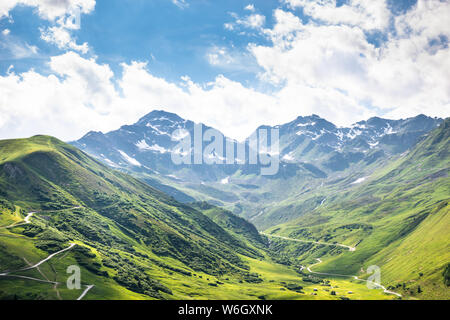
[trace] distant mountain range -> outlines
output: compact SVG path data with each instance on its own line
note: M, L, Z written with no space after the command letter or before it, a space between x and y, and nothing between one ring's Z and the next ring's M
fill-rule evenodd
M275 127L280 129L281 143L281 157L287 161L309 161L320 165L325 170L341 170L348 167L352 163L363 159L367 162L375 161L379 157L401 153L413 146L421 136L437 127L444 120L436 118L432 118L421 115L403 120L389 120L376 117L356 123L348 128L340 128L320 117L314 115L309 117L300 117L289 123Z
M131 173L182 202L191 202L195 200L205 200L217 205L223 206L250 219L258 214L262 217L261 210L268 210L268 203L285 199L288 195L285 188L300 188L301 184L311 179L315 181L335 176L364 171L404 152L413 146L427 133L437 127L443 120L422 115L402 120L389 120L375 117L368 120L359 122L348 128L341 128L318 116L299 117L293 121L282 125L259 127L256 132L262 129L279 129L280 168L275 176L261 176L260 165L252 165L248 163L248 154L245 163L236 163L232 165L205 164L175 165L171 159L171 153L179 142L172 136L176 129L183 129L193 137L195 123L164 111L152 111L132 125L124 125L119 129L108 133L90 132L80 139L71 144L93 156L109 166ZM242 143L249 152L249 138ZM211 128L203 124L199 124L204 131ZM265 188L270 195L260 193ZM277 184L284 181L281 188ZM224 136L223 140L232 140Z
M280 158L287 163L301 163L310 162L322 170L333 171L345 169L352 163L365 159L369 163L380 157L401 153L405 151L416 143L419 138L439 125L444 120L421 115L403 120L389 120L375 117L368 120L359 122L348 128L341 128L316 115L305 117L299 117L293 121L282 125L272 126L262 126L257 129L279 129L280 135ZM179 170L185 176L186 166L173 165L170 155L179 142L172 136L176 129L186 130L189 134L194 135L194 122L182 118L175 114L162 111L153 111L132 125L124 125L120 129L106 133L96 132L90 132L80 139L71 144L92 155L112 167L129 169L138 172L156 172L168 175L174 175ZM188 178L192 179L197 178L201 180L216 181L245 167L244 165L213 166L205 164L188 166L189 172ZM203 131L211 128L201 124ZM228 141L232 139L225 137Z
M394 298L449 299L450 271L449 231L450 225L450 121L422 116L401 120L372 118L343 129L318 116L300 117L286 124L275 126L262 126L257 129L278 129L280 138L279 156L282 162L276 175L261 175L260 164L241 163L229 164L173 164L170 155L182 137L172 134L181 129L192 135L199 126L205 131L211 128L163 111L153 111L135 123L108 133L91 132L70 145L48 136L0 141L0 299L74 299L81 297L108 299L283 299L330 298L329 287L339 288L337 299L389 299ZM72 291L57 285L65 281L66 268L72 265L81 266L83 289ZM381 282L388 292L367 289L364 281L370 266L380 268ZM251 145L248 140L235 144L250 152ZM338 276L318 276L317 272ZM217 153L206 155L218 158Z

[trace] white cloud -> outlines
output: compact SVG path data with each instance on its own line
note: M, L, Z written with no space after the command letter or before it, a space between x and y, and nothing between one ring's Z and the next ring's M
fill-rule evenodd
M349 22L304 23L292 12L278 9L274 12L275 24L271 29L261 29L262 34L271 41L270 45L249 45L249 51L263 70L261 79L277 86L279 90L269 93L263 93L220 75L208 84L197 84L188 77L183 77L180 83L172 83L155 76L144 62L123 63L120 77L113 74L110 66L100 64L94 59L86 59L73 51L50 59L48 76L32 70L19 74L12 72L0 77L0 138L21 137L38 133L54 135L65 140L78 138L89 130L109 131L127 123L134 123L137 119L155 108L162 108L186 118L213 126L231 137L241 139L247 136L260 124L277 124L289 121L300 115L318 114L339 125L346 125L375 115L398 118L424 113L428 115L445 117L450 116L450 52L448 46L449 30L443 22L450 11L448 2L418 0L418 4L403 15L391 18L396 32L386 33L386 42L377 47L368 42L365 31ZM236 63L236 57L229 48L215 47L206 54L211 64Z
M246 28L258 30L261 30L264 25L266 21L266 17L264 15L256 14L251 14L243 17L239 17L236 13L231 13L231 16L236 20L233 22L229 22L224 24L225 29L230 30L234 30L238 26L240 26Z
M450 6L448 2L419 0L417 5L405 14L397 17L390 17L395 21L396 32L386 33L387 41L378 48L369 42L362 26L355 26L353 22L329 19L325 25L312 22L304 24L291 12L277 10L274 15L276 20L275 27L263 31L273 41L271 46L254 45L250 47L259 64L266 70L261 78L282 86L280 93L292 91L298 92L298 99L302 99L301 92L306 96L315 89L329 97L334 97L342 102L338 123L355 117L355 112L360 116L367 115L377 110L378 115L399 118L425 113L429 115L445 117L450 114L450 51L448 43L450 29L444 23L450 15ZM332 110L337 106L331 106L329 111L324 109L318 114L332 118ZM303 110L314 102L306 98L307 104L301 104ZM317 94L316 100L324 102L328 99ZM290 3L299 3L303 1L294 0ZM323 1L321 6L331 2Z
M19 75L12 73L0 77L0 114L4 115L0 121L0 136L3 138L24 136L36 134L50 134L66 140L78 138L90 130L108 131L117 128L125 123L134 123L137 119L155 108L162 108L179 114L183 117L214 126L231 137L242 139L249 135L260 123L273 124L288 121L300 114L310 114L318 110L333 115L334 119L344 118L340 113L342 105L347 106L352 103L346 96L336 91L328 93L324 90L301 87L289 87L273 95L258 92L239 83L220 76L207 85L196 84L187 77L178 85L152 75L147 68L145 63L134 62L130 64L122 64L123 72L122 76L117 82L113 82L113 73L108 65L100 65L95 60L82 58L76 53L71 52L52 58L49 64L52 75L44 76L32 70ZM352 110L356 117L365 111L356 104Z
M225 23L224 26L224 28L231 31L234 30L234 26L233 23Z
M35 7L37 12L41 18L53 22L53 26L46 29L41 28L41 38L45 41L53 44L62 49L72 49L86 54L89 49L87 43L78 45L71 35L71 30L76 30L80 28L81 14L91 13L94 9L96 4L96 0L3 0L0 4L0 19L4 16L8 16L10 10L19 5L26 6Z
M88 45L86 42L81 45L78 45L71 35L69 31L65 28L61 26L54 26L47 29L41 29L41 39L49 43L56 45L60 49L71 49L86 54L89 49Z
M236 23L244 26L249 28L256 29L261 28L265 23L265 16L258 14L253 14L240 19L236 20Z
M93 128L96 121L99 129L107 128L101 124L109 110L118 110L114 103L119 102L118 96L111 81L112 73L108 66L97 65L94 60L86 60L73 53L68 54L52 58L49 66L52 73L46 77L32 70L18 75L12 72L0 78L0 136L4 137L25 136L39 133L55 135L65 139L75 137L89 128ZM115 122L111 119L107 122Z
M173 84L152 75L146 68L145 64L136 62L129 65L124 64L123 77L118 81L128 105L132 105L137 114L143 114L158 106L162 107L168 111L177 113L182 117L211 125L233 137L243 138L258 126L262 120L261 114L276 114L275 110L270 110L276 99L272 97L244 87L240 83L232 81L222 76L218 76L214 81L206 85L200 85L193 82L188 78L184 76L182 85ZM138 118L134 116L134 121Z
M338 6L336 0L285 0L286 3L290 4L293 8L301 7L306 15L326 23L335 24L343 24L361 27L361 28L369 30L376 29L383 29L388 26L390 14L385 0L370 1L364 0L349 0L348 3Z
M244 25L255 29L260 28L265 24L265 16L258 14L254 14L249 16L241 23Z
M249 11L254 12L255 10L254 4L249 4L243 9Z
M174 4L181 9L187 8L189 5L186 0L171 0L173 4Z
M22 40L16 37L11 35L9 29L5 29L1 34L0 39L0 59L20 59L25 58L32 57L37 55L39 50L35 45L31 45L25 41Z
M211 46L206 53L206 58L209 64L215 67L217 67L223 70L241 72L257 73L261 70L257 64L253 56L247 51L239 50L233 47L229 48L221 46Z
M91 12L95 9L96 0L2 0L0 3L0 18L4 16L8 16L10 10L19 5L35 7L37 11L41 18L46 19L52 21L60 17L77 12L86 14Z
M230 55L227 48L214 46L208 51L207 56L208 62L212 65L217 66L221 66L233 64L235 63L235 59Z

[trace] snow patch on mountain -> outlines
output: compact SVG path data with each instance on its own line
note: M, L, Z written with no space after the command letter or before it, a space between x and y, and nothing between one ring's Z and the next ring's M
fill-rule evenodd
M165 132L159 129L159 125L152 125L151 123L147 123L146 126L152 129L153 129L153 131L159 135L165 135L172 136L167 132Z
M172 122L174 121L164 116L161 117L153 119L153 121L167 121Z
M388 125L384 130L384 135L393 134L397 133L397 131L395 131L388 123Z
M171 151L169 150L156 144L149 146L145 140L139 140L135 145L142 151L153 151L161 153L167 153Z
M315 122L311 122L309 123L300 123L296 125L299 127L313 126L317 123Z
M289 161L294 161L295 159L291 154L291 153L287 154L282 157L282 160Z
M376 147L376 146L380 143L378 141L373 143L370 142L368 143L371 149L372 148Z
M180 141L184 139L185 138L190 135L189 131L182 129L178 129L171 135L172 140L176 141Z
M338 130L336 134L336 135L340 141L343 141L344 133L343 134L342 130Z
M221 180L221 184L228 184L229 183L230 177L227 177Z
M135 159L131 157L121 150L118 150L118 151L125 160L131 164L137 166L142 166L140 162L139 162Z
M352 128L346 135L349 139L353 140L354 139L358 136L361 135L362 131L360 130L354 129Z
M118 167L118 165L113 162L109 159L104 157L103 160L104 161L110 166L113 167Z
M360 178L351 183L352 185L355 184L359 184L365 181L368 177L364 177Z

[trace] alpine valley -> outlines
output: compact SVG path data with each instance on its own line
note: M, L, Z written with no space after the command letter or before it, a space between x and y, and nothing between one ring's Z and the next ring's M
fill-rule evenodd
M184 134L193 136L196 126L204 132L211 128L163 111L153 111L132 124L108 133L90 132L77 141L66 143L50 136L36 136L26 139L0 140L0 299L361 299L450 299L450 119L431 118L423 115L401 120L371 118L346 128L340 127L316 115L301 117L283 125L262 126L255 131L277 129L279 133L279 169L275 175L261 175L262 165L236 161L232 164L221 164L221 156L214 152L204 155L216 160L214 164L175 164L171 158ZM66 284L73 268L80 268L81 285L74 289ZM224 136L223 141L232 141L235 146L251 153L250 139L238 142Z

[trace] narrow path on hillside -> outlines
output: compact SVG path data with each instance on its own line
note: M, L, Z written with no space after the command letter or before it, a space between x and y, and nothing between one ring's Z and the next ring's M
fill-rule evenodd
M13 271L9 271L2 273L0 273L0 276L7 276L11 274L12 273L30 270L38 267L51 259L55 256L61 253L71 249L76 245L75 243L71 243L69 247L66 248L49 255L49 256L35 264L30 266L26 267Z
M0 274L0 276L10 277L14 278L18 278L30 280L46 283L53 284L59 284L59 282L57 282L46 280L36 278L32 277L18 275L8 274L6 275Z
M361 279L357 276L348 275L334 273L330 273L316 272L311 270L312 267L321 264L323 261L317 257L318 262L307 267L301 265L300 271L305 269L310 273L314 274L337 277L351 277L356 280L361 281L372 284L374 286L383 289L384 293L395 295L402 298L402 295L398 293L389 290L385 287L380 284L374 282L369 280ZM356 251L356 247L353 247L346 245L335 243L334 244L317 241L313 241L303 240L274 235L271 235L260 232L260 234L270 237L278 238L289 241L311 243L325 245L345 247L351 252Z
M63 209L53 210L37 211L29 212L24 219L23 222L17 223L17 222L7 226L0 227L0 231L2 229L8 229L16 227L23 225L29 224L31 223L30 219L31 219L33 215L39 212L61 212L61 211L77 209L82 208L81 206L74 206L74 207Z
M345 248L352 252L356 250L356 249L357 248L346 245L337 243L329 243L318 241L308 240L304 240L292 238L290 238L282 236L268 234L261 232L259 233L268 237L278 238L290 241L301 242L306 243L310 243L323 245L332 246L336 246Z
M13 223L13 224L8 226L0 227L0 229L8 229L19 226L29 224L31 217L37 212L29 212L25 218L24 218L23 222L19 223Z
M46 277L39 268L42 264L50 260L56 256L73 248L77 244L73 243L70 243L69 247L58 251L50 255L33 265L26 267L13 271L8 271L0 273L0 277L10 277L23 279L52 284L54 285L54 289L56 289L59 299L61 299L59 292L56 288L60 283L56 281L51 281L48 279L40 279L32 277L19 275L14 275L13 273L24 271L27 271L33 269L37 269L40 274L45 278ZM12 225L4 227L0 227L0 229L7 229L31 223L30 219L37 212L35 211L27 214L22 223L16 223ZM93 285L86 285L86 288L83 292L76 300L82 300L87 293L95 286ZM81 205L76 207L59 210L49 210L53 212L56 211L61 211L81 208Z
M88 292L90 290L95 286L93 285L88 285L85 287L87 287L84 291L77 299L78 300L82 300L83 298Z
M385 287L382 285L375 282L369 280L361 279L357 276L345 275L341 274L327 273L316 272L311 270L311 267L322 263L323 262L320 258L315 259L319 262L313 264L306 268L309 272L313 274L324 275L332 276L347 277L352 277L356 280L365 282L370 284L381 289L383 289L384 293L395 295L399 297L402 297L402 295L398 293L389 290ZM305 267L301 265L301 270L305 269Z

